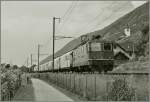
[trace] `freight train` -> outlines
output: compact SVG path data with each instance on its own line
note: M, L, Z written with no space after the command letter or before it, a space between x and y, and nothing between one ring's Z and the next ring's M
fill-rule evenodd
M36 67L34 71L43 72L51 71L58 72L70 72L68 71L77 72L92 72L96 71L100 73L103 72L111 71L113 70L114 62L114 54L113 49L114 43L110 41L100 40L91 40L93 41L89 41L83 44L81 44L72 50L54 59L54 68L52 67L53 61L48 61L43 64L42 63L39 67L39 71Z

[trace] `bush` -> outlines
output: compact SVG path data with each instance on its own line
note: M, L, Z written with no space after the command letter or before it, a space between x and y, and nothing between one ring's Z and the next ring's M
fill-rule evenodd
M1 85L4 85L6 81L7 83L7 85L6 85L7 87L4 87L0 90L4 92L6 92L2 94L2 99L6 101L10 100L11 99L7 99L3 96L7 94L8 97L10 93L12 94L11 97L12 98L17 89L18 88L19 88L18 80L19 81L20 81L20 77L19 76L21 75L21 71L18 67L17 65L11 66L8 64L6 65L0 65L2 66L1 73Z
M123 79L116 79L112 84L112 85L108 93L108 99L112 101L129 101L133 100L135 96L135 92L134 92L133 88L129 87L128 83Z

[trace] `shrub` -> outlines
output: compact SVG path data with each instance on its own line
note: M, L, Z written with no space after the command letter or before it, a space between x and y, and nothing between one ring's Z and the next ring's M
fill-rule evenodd
M116 79L112 84L111 88L109 90L108 95L108 99L112 101L129 101L133 100L134 96L135 98L135 93L133 89L134 88L129 87L128 83L126 83L128 82L123 79Z

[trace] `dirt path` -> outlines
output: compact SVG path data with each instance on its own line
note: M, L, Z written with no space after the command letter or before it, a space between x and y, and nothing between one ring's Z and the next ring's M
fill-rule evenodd
M73 100L62 93L45 82L41 80L37 79L32 79L31 78L34 89L35 101L73 101Z
M56 89L47 83L41 80L37 79L33 79L35 78L31 79L32 83L33 84L29 84L24 87L22 87L19 89L14 97L13 101L41 101L45 102L46 100L46 102L51 101L72 101L74 100L65 95L61 92Z

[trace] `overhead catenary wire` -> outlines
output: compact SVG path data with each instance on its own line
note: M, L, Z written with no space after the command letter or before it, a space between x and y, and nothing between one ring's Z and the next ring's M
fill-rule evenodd
M66 12L64 13L64 15L61 17L61 22L63 22L62 25L61 24L59 25L61 28L55 31L57 31L57 33L60 32L60 31L65 25L68 19L70 17L73 11L73 10L76 7L78 1L72 1L71 5L69 7ZM51 41L52 40L52 37L49 38L45 44L43 45L46 48L48 46L50 40ZM56 27L56 29L59 27ZM62 21L62 20L64 20Z
M98 17L102 15L104 12L104 10L101 14L101 12L91 20L85 24L87 25L83 27L78 31L75 33L80 33L84 30L83 29L87 28L91 23L92 25L92 22L96 21ZM110 4L112 5L107 6L107 8L113 5L115 2L114 1Z
M73 10L76 5L76 2L78 1L72 1L71 5L69 7L61 18L61 21L64 20L63 22L64 22L61 28L62 30L62 28L65 24L66 20L67 22L67 17L68 19ZM46 48L49 44L50 41L52 41L52 35L50 38L49 37L47 41L44 45L43 43L43 48ZM61 25L60 24L60 26L61 26Z
M61 18L61 22L63 22L61 26L60 24L61 28L65 25L68 20L72 15L70 14L72 14L74 9L75 9L76 6L78 1L74 1L69 9L70 10L67 10L63 16ZM66 17L66 15L67 15L67 16Z
M64 28L70 17L71 19L73 11L75 9L78 3L78 0L76 1L74 1L71 6L70 10L65 11L69 13L65 13L64 15L64 17L63 15L61 19L62 24L60 24L60 26L55 29L57 29L57 33L58 33L62 30L63 26ZM65 15L69 15L67 16L65 16Z
M64 14L61 18L62 19L66 17L70 11L70 9L71 11L74 4L74 1L72 1L71 5L70 5ZM42 47L44 48L45 46L45 49L48 45L51 40L52 42L52 36L47 38L49 39L45 42L47 43L44 43Z
M61 18L61 19L65 18L68 13L68 11L69 13L72 8L74 4L74 1L72 1L71 5L69 7Z
M91 25L92 23L98 19L98 17L102 16L105 11L105 10L101 13L101 12L97 14L99 15L97 15L91 20L84 25L86 26L84 26L77 31L76 33L80 33L85 29ZM110 7L116 2L114 1L110 4L112 5L108 5L106 8ZM105 8L106 7L102 8L99 10L102 11L100 10Z

